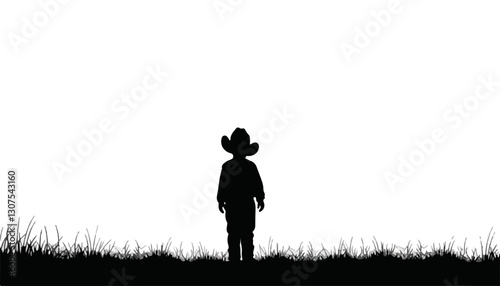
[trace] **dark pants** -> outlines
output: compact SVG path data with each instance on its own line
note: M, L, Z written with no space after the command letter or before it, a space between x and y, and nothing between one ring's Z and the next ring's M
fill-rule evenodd
M255 204L253 199L240 202L226 202L226 218L227 224L229 261L240 261L240 242L242 247L242 254L243 260L252 260L254 247L253 244L253 231L255 228Z

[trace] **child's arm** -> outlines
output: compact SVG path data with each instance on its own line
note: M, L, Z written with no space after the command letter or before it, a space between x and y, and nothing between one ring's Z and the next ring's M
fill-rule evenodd
M255 181L254 190L256 199L258 203L258 206L259 212L263 210L264 208L264 204L265 194L263 188L263 184L260 175L256 166L255 167Z
M223 164L219 181L217 197L219 211L222 213L224 213L224 212L223 208L226 200L226 194L225 190L227 186L223 183L222 183L224 179L223 180L224 174L224 166Z

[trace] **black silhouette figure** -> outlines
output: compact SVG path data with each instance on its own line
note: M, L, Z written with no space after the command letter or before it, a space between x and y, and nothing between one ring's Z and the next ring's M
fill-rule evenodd
M253 261L253 232L255 228L255 205L254 198L256 198L258 204L259 212L264 209L264 201L265 195L263 189L263 185L257 167L253 162L246 159L245 157L254 155L259 149L258 143L254 143L250 144L250 138L245 129L240 128L236 128L231 135L231 141L227 136L223 136L221 140L222 146L227 152L233 154L233 158L225 162L222 167L218 190L217 198L220 212L225 213L227 224L229 261L240 261L240 241L242 248L242 257L244 261Z

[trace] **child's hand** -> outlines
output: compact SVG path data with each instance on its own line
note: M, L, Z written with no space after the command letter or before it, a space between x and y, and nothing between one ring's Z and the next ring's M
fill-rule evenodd
M223 210L224 206L224 203L219 203L218 207L220 212L223 213L224 213L224 208Z
M257 206L259 210L260 213L264 208L265 205L263 199L262 201L258 201L258 206Z

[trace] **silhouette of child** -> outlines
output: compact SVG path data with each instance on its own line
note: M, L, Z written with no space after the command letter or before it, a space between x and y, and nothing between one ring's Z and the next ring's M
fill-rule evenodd
M233 154L233 158L225 162L222 166L218 189L217 200L219 204L219 209L222 214L226 211L225 215L227 223L229 261L240 261L240 241L242 248L242 257L244 261L253 261L253 231L255 228L255 205L254 198L256 198L258 204L259 212L264 209L264 196L263 185L258 171L256 166L253 162L246 159L245 157L254 155L259 149L258 143L254 143L250 144L250 138L245 129L240 128L236 128L231 135L230 141L227 136L222 136L221 143L225 151Z

